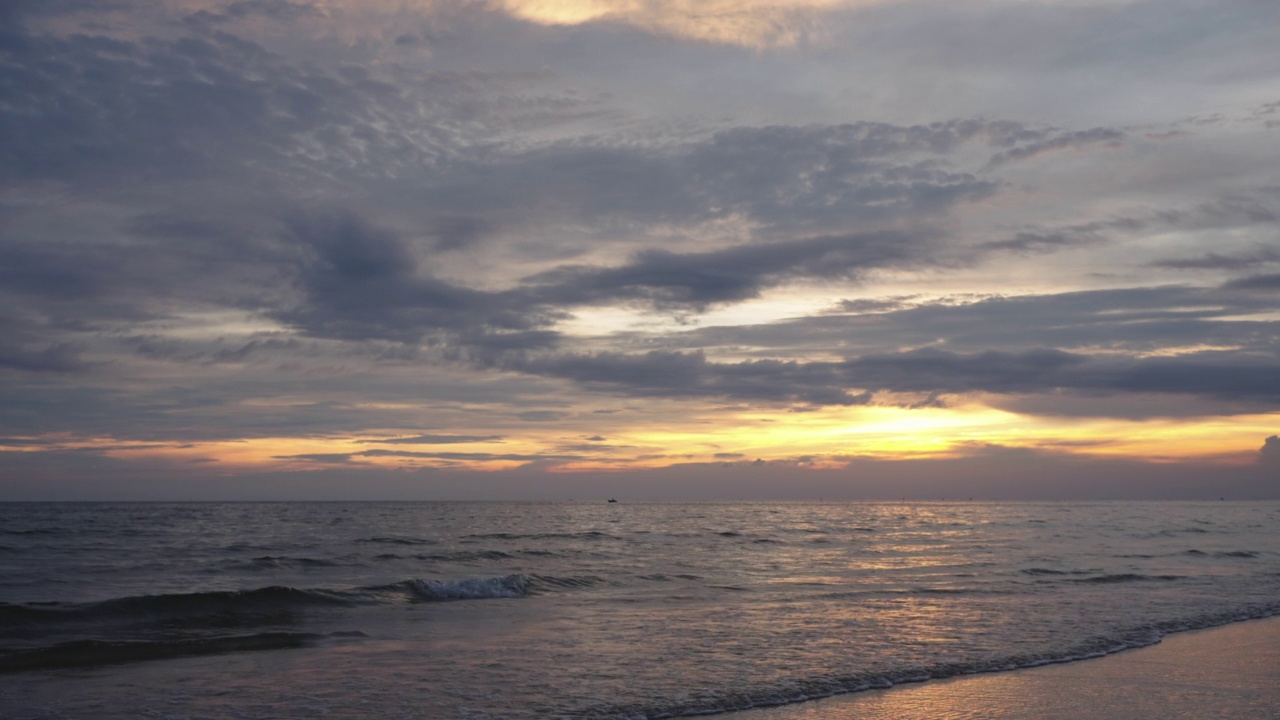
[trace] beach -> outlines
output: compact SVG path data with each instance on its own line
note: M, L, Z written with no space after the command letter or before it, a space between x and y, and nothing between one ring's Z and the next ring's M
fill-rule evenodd
M913 684L834 697L808 703L734 713L723 716L727 720L963 720L971 719L1044 720L1116 720L1133 718L1247 720L1280 717L1280 616L1170 635L1156 645L1083 661Z

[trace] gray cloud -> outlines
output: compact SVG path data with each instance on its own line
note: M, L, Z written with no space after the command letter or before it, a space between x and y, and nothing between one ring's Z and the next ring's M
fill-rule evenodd
M360 441L363 444L456 444L500 441L505 438L500 435L455 435L425 434L414 436L388 438Z
M494 295L451 284L418 271L418 261L405 242L391 232L368 225L357 216L346 214L311 214L294 219L288 228L302 255L296 270L296 282L304 297L296 307L282 309L276 313L281 320L316 335L340 338L381 338L415 342L430 330L441 329L483 331L487 326L510 330L531 330L538 323L508 308Z
M1280 290L1280 273L1276 274L1255 275L1237 279L1229 282L1224 285L1225 288L1233 290L1262 291L1273 291Z
M1226 255L1215 252L1207 253L1197 257L1173 259L1154 262L1151 266L1175 269L1194 269L1239 270L1246 269L1263 264L1280 262L1280 250L1268 249L1262 249L1255 252L1243 255Z
M508 461L531 462L580 460L583 456L575 455L550 454L488 453L438 452L424 452L375 449L351 453L310 453L274 456L278 460L300 460L328 464L342 464L358 462L357 458L376 458L381 457L394 458L431 459L450 461Z
M1263 446L1259 450L1259 462L1266 465L1280 465L1280 436L1272 435L1265 439Z
M818 405L863 405L871 399L869 394L850 394L842 384L838 369L830 364L765 361L731 364L710 363L701 353L672 353L655 351L640 355L601 353L586 355L567 355L509 360L505 367L529 373L570 379L591 388L605 389L637 397L711 397L778 402L799 402Z
M677 306L704 308L710 304L738 301L755 297L764 289L794 278L855 278L871 269L925 263L928 245L926 237L893 232L841 236L826 236L793 241L744 245L702 253L677 253L655 250L639 253L631 262L616 268L566 267L530 278L538 286L532 295L556 304L577 304L645 300L660 307Z
M987 349L1024 350L1046 347L1098 350L1134 357L1167 349L1203 346L1238 347L1244 352L1275 354L1275 322L1237 317L1275 309L1267 294L1182 286L1089 291L1009 297L946 297L936 300L904 298L838 306L842 311L757 325L700 328L656 337L641 335L634 340L638 346L677 349L701 348L713 353L725 348L753 348L756 355L804 357L825 350L853 356L877 352L884 348L935 346L958 352L980 352Z
M615 23L539 27L477 3L400 8L277 0L181 4L118 0L11 0L0 5L0 430L5 436L145 443L287 437L372 437L368 452L417 453L411 446L499 441L516 433L581 439L559 452L625 453L596 443L662 420L678 400L798 410L876 402L939 408L961 393L995 394L1001 407L1066 416L1175 417L1275 410L1278 195L1268 125L1275 122L1273 0L1100 3L887 3L822 13L823 32L786 51L678 39ZM562 457L558 454L424 453L441 464ZM356 465L377 455L318 452L293 459ZM748 300L783 320L752 325L735 306ZM830 309L798 318L790 308L816 302ZM97 470L125 473L129 464L97 458ZM36 460L7 453L7 467L36 467ZM87 460L36 452L73 469Z
M88 364L81 359L82 348L69 343L56 343L38 350L31 350L21 347L10 346L7 342L0 345L0 368L25 371L67 373L88 369Z
M1280 364L1275 359L1228 353L1202 353L1188 357L1139 359L1092 356L1049 349L1034 349L1021 352L990 351L966 354L929 349L906 352L871 354L839 362L749 361L734 363L710 363L702 353L651 352L637 355L606 353L552 356L511 362L508 369L569 379L585 386L640 397L711 397L737 400L818 405L854 405L870 403L877 392L928 394L919 406L937 406L940 395L980 392L1002 394L1042 394L1062 391L1082 394L1147 393L1198 395L1231 400L1267 403L1280 402Z
M1113 149L1121 147L1126 135L1120 130L1099 127L1088 130L1063 133L1040 141L1003 151L992 156L988 163L988 168L994 168L1007 163L1026 161L1040 156L1065 150L1073 150L1080 151L1098 148Z

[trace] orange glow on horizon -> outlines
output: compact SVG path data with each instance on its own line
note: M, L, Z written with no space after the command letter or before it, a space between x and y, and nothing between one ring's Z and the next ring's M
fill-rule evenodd
M120 460L189 466L198 463L223 475L249 471L303 471L323 468L509 470L532 464L551 472L619 472L693 463L785 462L802 468L838 468L859 457L883 461L961 458L995 448L1157 463L1194 460L1231 464L1253 463L1262 439L1275 433L1276 415L1136 420L1031 416L993 408L975 401L954 401L950 407L915 408L881 405L820 408L804 412L712 409L661 423L649 420L646 427L618 427L605 431L609 439L596 443L573 441L583 429L557 424L495 439L452 443L388 443L388 438L409 438L419 433L412 430L382 430L368 436L251 438L201 442L147 442L105 437L77 438L64 435L18 438L0 452L89 451Z

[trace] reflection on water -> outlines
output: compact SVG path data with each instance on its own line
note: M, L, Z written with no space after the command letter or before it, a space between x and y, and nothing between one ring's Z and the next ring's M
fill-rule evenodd
M1055 720L1157 718L1173 720L1202 720L1209 717L1238 720L1280 717L1280 688L1274 681L1280 674L1280 619L1246 622L1208 631L1171 636L1158 645L1086 662L907 685L806 704L746 712L726 720Z

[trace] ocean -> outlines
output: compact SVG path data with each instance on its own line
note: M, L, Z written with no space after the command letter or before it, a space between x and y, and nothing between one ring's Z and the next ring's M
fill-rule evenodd
M1280 502L853 502L637 503L612 503L0 503L0 717L19 718L398 718L642 720L698 715L794 702L899 683L1080 659L1157 642L1168 633L1280 613Z

